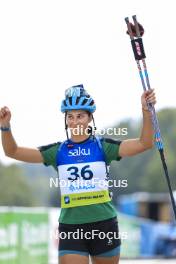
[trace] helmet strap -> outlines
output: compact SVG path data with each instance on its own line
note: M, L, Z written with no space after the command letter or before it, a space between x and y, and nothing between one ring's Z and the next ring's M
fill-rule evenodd
M66 122L67 112L65 114L65 128L67 139L68 140L69 140L68 133L68 126Z
M97 129L95 123L95 121L92 113L92 118L94 129L94 131ZM95 133L94 132L94 134L95 134Z
M93 137L95 137L95 132L97 128L96 129L95 121L92 113L93 128L94 128L93 131Z

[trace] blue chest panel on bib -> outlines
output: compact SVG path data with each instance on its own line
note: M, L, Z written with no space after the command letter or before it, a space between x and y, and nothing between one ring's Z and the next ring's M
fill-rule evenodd
M66 141L62 143L57 153L57 166L67 164L71 164L86 163L100 161L105 161L105 158L103 150L100 144L100 139L95 138L91 138L82 143L75 143L69 140Z

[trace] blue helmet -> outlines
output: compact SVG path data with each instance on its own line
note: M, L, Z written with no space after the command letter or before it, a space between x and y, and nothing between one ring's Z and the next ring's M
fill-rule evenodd
M89 112L92 113L96 110L96 106L94 101L84 88L82 84L74 86L73 86L69 88L65 91L65 98L62 102L61 106L61 110L63 113L67 111L74 110L84 110Z

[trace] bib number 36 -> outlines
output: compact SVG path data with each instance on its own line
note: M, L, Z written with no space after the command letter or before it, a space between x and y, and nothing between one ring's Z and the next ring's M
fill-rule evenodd
M71 181L74 181L81 177L85 180L91 180L93 177L93 172L89 169L90 167L90 165L87 165L80 169L79 171L78 167L74 166L68 168L67 171L69 171L71 176L72 176L74 177L69 177L67 178Z

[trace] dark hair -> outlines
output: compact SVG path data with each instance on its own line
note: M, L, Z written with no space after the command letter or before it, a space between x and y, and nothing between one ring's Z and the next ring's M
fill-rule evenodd
M88 115L90 118L91 114L93 116L91 112L87 111L85 111Z

